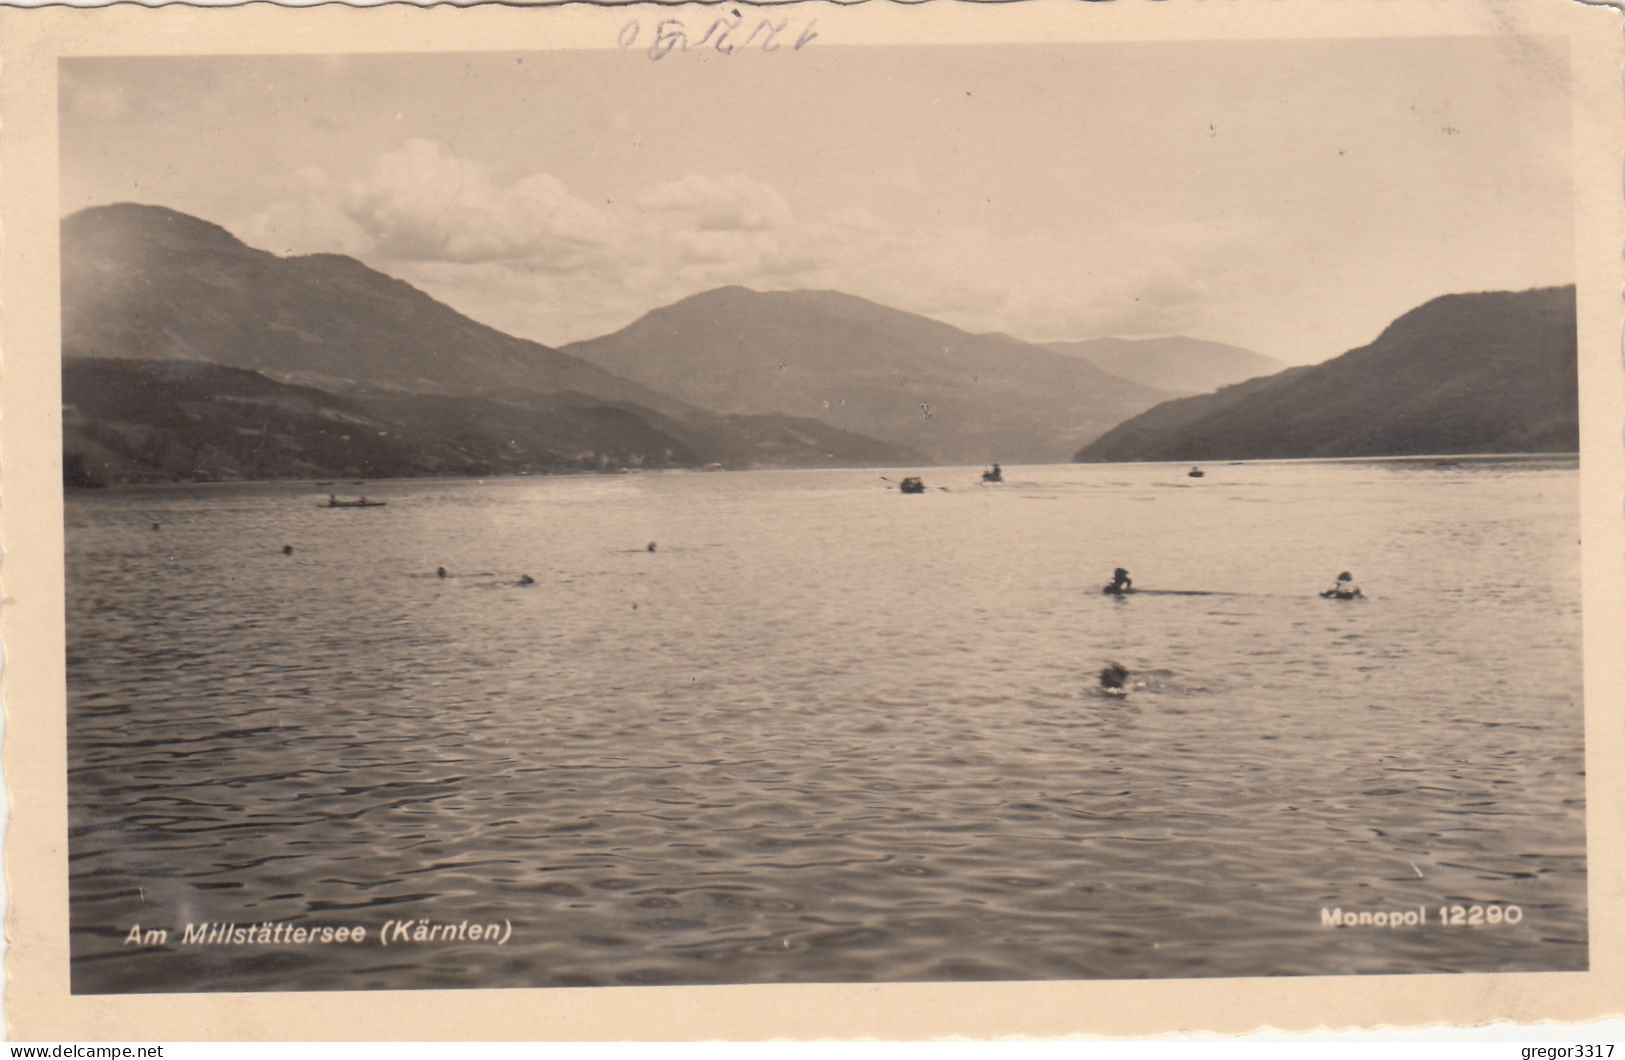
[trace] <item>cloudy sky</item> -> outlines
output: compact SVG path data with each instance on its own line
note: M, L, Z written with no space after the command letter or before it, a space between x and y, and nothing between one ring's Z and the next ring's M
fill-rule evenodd
M634 51L335 57L76 59L61 64L62 213L121 200L165 205L222 224L251 245L282 254L334 251L352 254L497 327L554 345L606 333L665 303L718 285L839 289L979 331L997 330L1036 340L1183 333L1244 345L1292 363L1317 361L1368 341L1394 316L1438 294L1573 282L1567 91L1503 39L869 48L812 45L802 52L675 54L656 64Z

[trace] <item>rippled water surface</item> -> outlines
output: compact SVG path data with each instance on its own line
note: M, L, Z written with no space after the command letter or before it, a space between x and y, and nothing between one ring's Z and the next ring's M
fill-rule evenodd
M311 484L198 486L81 492L68 498L72 979L76 992L1276 975L1586 967L1576 470L1563 460L1214 465L1200 482L1166 465L1011 468L1005 486L977 487L973 470L933 469L926 496L900 496L872 471L751 472L368 484L384 509L320 510ZM361 944L184 945L182 928L203 923L366 926ZM506 941L377 942L390 920L503 925ZM1430 907L1426 928L1323 928L1321 907L1381 910ZM1516 903L1520 924L1452 929L1434 923L1440 903ZM1212 593L1108 598L1098 587L1121 564L1142 588ZM1101 694L1094 674L1118 659L1142 682L1124 699ZM1315 596L1342 568L1354 571L1370 599L1346 604ZM165 945L130 944L132 926L169 931Z

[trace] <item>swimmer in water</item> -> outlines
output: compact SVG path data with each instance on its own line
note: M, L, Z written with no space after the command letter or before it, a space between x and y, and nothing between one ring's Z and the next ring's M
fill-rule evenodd
M646 549L648 552L653 553L657 551L657 545L655 541L650 541L647 546Z
M282 553L285 555L292 555L294 552L293 546L285 544L282 548Z
M1099 680L1102 687L1108 692L1125 690L1130 672L1118 662L1110 662L1100 671Z
M1103 588L1103 593L1121 595L1132 590L1132 581L1127 570L1120 567L1115 569L1112 582Z
M448 577L446 569L442 566L437 568L437 577L443 579Z
M1345 600L1350 599L1362 598L1363 594L1359 587L1354 584L1351 573L1346 571L1340 573L1332 587L1319 594L1324 598L1332 598Z
M526 575L522 575L518 582L518 585L523 586L530 586L536 584L534 579L527 574Z

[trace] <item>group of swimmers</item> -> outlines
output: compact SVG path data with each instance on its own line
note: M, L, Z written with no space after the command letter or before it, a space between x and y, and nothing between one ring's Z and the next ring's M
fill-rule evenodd
M527 574L522 574L515 584L521 587L528 587L537 584L535 579ZM450 575L445 567L437 567L436 574L437 578L442 579L450 578ZM650 541L644 550L652 554L658 550L656 541ZM284 546L285 553L291 554L291 547Z
M527 574L522 574L515 584L520 587L526 587L536 585L536 580ZM444 579L451 577L446 568L442 566L437 568L436 573L437 578Z
M1319 594L1322 598L1332 598L1345 600L1363 598L1363 593L1354 582L1350 572L1346 571L1340 573L1331 587ZM1114 570L1112 580L1102 588L1102 593L1119 596L1134 592L1132 580L1129 573L1126 569L1119 567Z
M535 579L527 574L522 574L515 584L521 587L528 587L537 584ZM435 572L438 579L445 579L451 577L446 568L440 565ZM293 546L285 544L282 548L282 554L290 556L294 554ZM645 551L652 553L657 550L657 543L651 540L647 545ZM158 524L154 523L154 529L158 529Z
M1099 673L1100 686L1109 694L1116 695L1126 694L1130 672L1118 662L1109 662ZM1345 571L1339 574L1332 586L1318 595L1323 598L1344 600L1363 599L1363 592L1354 582L1351 572ZM1103 587L1102 593L1120 596L1133 592L1131 576L1126 569L1119 567L1114 570L1112 581Z

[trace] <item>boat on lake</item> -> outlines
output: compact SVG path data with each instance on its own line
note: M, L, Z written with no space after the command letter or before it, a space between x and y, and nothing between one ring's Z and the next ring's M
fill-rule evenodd
M369 500L363 496L356 500L340 500L331 494L327 502L315 506L319 508L369 508L386 506L388 502Z

